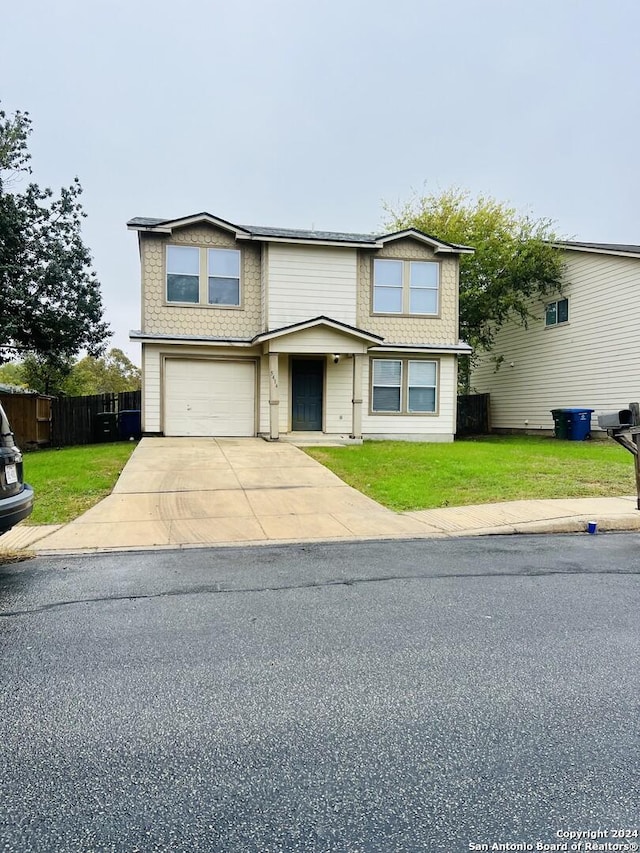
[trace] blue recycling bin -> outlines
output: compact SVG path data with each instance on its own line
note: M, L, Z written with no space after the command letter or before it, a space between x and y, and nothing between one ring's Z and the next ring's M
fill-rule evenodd
M567 420L567 440L582 441L590 437L591 427L591 416L594 410L590 409L576 407L564 409Z
M124 440L135 439L137 440L141 438L141 410L121 410L118 415L118 428L120 439Z

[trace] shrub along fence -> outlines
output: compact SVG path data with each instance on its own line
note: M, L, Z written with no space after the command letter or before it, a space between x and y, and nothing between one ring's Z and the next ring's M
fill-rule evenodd
M56 398L51 401L51 445L58 447L94 443L96 434L95 429L97 414L104 412L118 413L127 410L139 410L141 406L141 392L139 391L102 394L89 396Z
M457 428L456 432L458 436L486 434L490 433L489 404L490 394L475 394L471 395L459 395L457 399Z

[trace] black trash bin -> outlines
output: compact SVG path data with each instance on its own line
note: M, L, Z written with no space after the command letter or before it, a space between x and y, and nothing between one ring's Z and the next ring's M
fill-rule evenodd
M569 436L569 418L566 409L555 409L550 411L554 420L554 434L555 438L567 440Z
M590 437L592 409L577 407L571 407L567 408L550 410L554 420L554 434L556 438L577 441L581 441Z
M94 422L94 442L108 442L117 441L119 437L118 433L117 418L116 413L110 412L100 412L95 415Z
M118 416L118 425L119 437L123 440L128 440L132 439L139 440L141 437L141 410L121 410Z

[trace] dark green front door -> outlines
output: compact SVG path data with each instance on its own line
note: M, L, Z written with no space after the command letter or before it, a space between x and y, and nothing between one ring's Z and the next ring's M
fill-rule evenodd
M303 430L322 431L322 418L324 363L324 359L292 359L292 431L299 431Z

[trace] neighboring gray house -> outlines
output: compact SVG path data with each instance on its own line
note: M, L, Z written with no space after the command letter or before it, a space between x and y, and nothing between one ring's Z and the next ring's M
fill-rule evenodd
M552 408L579 407L595 409L592 424L596 429L598 413L617 409L640 399L640 246L578 242L557 243L559 251L563 252L566 265L565 280L562 291L553 298L532 303L530 308L535 316L526 329L513 320L498 330L491 353L483 355L471 377L474 391L490 394L492 429L536 432L553 430Z
M263 436L273 439L299 432L361 437L451 441L455 432L457 358L471 349L458 339L458 255L474 250L442 241L414 229L391 234L353 234L239 226L204 212L179 219L135 218L127 226L138 232L142 283L142 328L131 333L131 339L142 343L143 431L170 436Z

